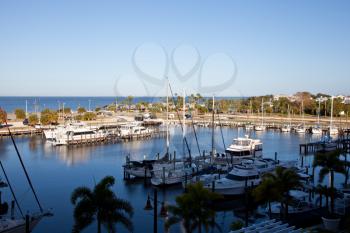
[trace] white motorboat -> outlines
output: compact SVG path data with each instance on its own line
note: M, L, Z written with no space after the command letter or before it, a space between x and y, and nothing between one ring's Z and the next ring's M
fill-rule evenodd
M312 134L314 134L321 135L323 132L322 128L321 128L317 126L318 127L312 128Z
M132 136L142 135L146 135L151 133L151 130L143 126L142 126L140 122L134 122L126 124L125 124L121 126L120 131L120 135L121 137Z
M204 186L206 188L223 195L241 195L245 193L245 189L252 186L254 187L260 184L261 180L261 176L266 173L274 170L278 164L275 160L269 159L263 159L255 158L253 159L244 159L240 165L235 165L231 171L224 177L220 179L213 179L210 184L207 180L207 182Z
M291 127L288 125L286 125L281 128L281 132L290 132L291 131Z
M314 204L312 198L310 202L309 197L309 193L303 191L297 190L291 190L289 193L291 200L288 206L288 215L293 216L291 215L303 214L307 213L316 209L320 207L315 205ZM271 203L271 212L272 216L279 216L281 212L281 203L279 202L275 202Z
M266 130L266 126L262 125L256 125L254 128L255 131L262 131Z
M107 137L107 134L103 131L97 131L87 128L84 127L80 128L70 128L56 134L56 138L53 140L53 144L57 146L60 145L67 145L69 141L82 140L96 140L103 139Z
M297 128L296 127L295 132L301 134L305 134L307 131L308 130L304 127L302 126Z
M23 218L17 218L3 217L0 220L0 233L22 233L26 232L26 220ZM30 216L29 219L29 232L33 232L32 231L42 218L46 216L50 216L51 214L47 212L44 213L36 214Z
M208 184L204 186L206 188L223 195L241 195L245 193L245 189L249 186L257 186L261 182L261 178L258 170L255 166L247 165L235 165L229 174L223 178L215 180Z
M241 158L260 157L262 156L263 144L259 139L252 139L247 135L243 138L238 138L234 139L231 145L227 148L226 148L225 152L234 159Z

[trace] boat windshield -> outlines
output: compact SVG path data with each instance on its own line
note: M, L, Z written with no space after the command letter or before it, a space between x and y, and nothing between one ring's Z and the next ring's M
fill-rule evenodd
M249 146L250 145L250 141L248 140L242 140L234 139L233 141L233 145L242 146Z

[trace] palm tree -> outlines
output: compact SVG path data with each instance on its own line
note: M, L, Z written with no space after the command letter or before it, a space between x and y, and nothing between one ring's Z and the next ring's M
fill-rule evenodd
M256 187L253 191L253 196L257 202L263 202L268 203L269 217L271 218L272 213L271 212L271 202L276 201L280 199L280 194L279 196L278 191L273 179L271 179L267 177L263 177L263 179L260 185Z
M322 168L321 169L319 173L319 182L322 182L327 174L331 175L330 176L330 189L334 191L334 174L335 172L343 174L346 174L346 167L349 166L349 162L341 160L340 159L342 152L341 150L333 150L335 151L325 152L320 152L316 154L313 163L314 168L318 166ZM331 202L331 213L334 213L334 193L336 192L330 192Z
M289 191L296 188L301 187L300 177L295 170L285 168L281 167L276 167L275 172L273 173L268 173L264 175L264 179L271 180L268 182L272 182L269 185L273 186L275 191L275 197L280 201L281 207L285 206L280 210L284 209L285 211L285 218L287 218L288 214L288 203L290 198L289 193Z
M105 176L92 190L86 187L79 187L74 190L71 196L71 203L75 205L74 212L75 225L74 226L72 232L77 233L81 231L89 225L96 219L97 221L97 232L100 233L102 224L109 232L116 232L115 225L116 223L120 223L131 232L133 229L133 225L130 219L133 214L133 209L130 203L122 199L118 198L110 188L114 185L115 179L111 176Z
M172 215L166 222L165 225L167 231L173 224L181 223L185 229L186 233L190 233L197 229L199 233L203 232L201 231L203 226L207 233L210 229L215 227L221 232L219 225L215 221L215 211L211 207L211 203L215 200L220 198L221 196L206 189L205 189L201 183L196 183L188 186L188 192L176 198L176 206L169 206L168 208Z

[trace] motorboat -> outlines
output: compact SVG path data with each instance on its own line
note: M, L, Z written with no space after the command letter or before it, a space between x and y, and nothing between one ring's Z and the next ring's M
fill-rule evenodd
M285 125L281 128L281 132L290 132L291 131L291 127L289 125Z
M289 193L290 201L288 205L288 215L293 216L293 215L302 214L308 213L314 210L320 208L314 204L312 198L310 201L310 197L309 193L303 191L297 190L290 190ZM281 212L281 203L279 202L275 202L271 203L271 212L272 216L279 216Z
M259 139L252 139L247 134L244 138L240 137L235 139L234 138L232 144L225 150L226 154L230 156L234 159L241 158L260 157L262 156L263 144Z
M121 137L125 137L141 135L147 135L151 133L151 130L143 126L142 126L140 122L132 122L130 123L126 123L128 124L121 125L120 130L120 135Z
M322 128L321 128L317 126L317 127L312 128L312 134L322 135L323 131Z
M307 129L305 127L301 126L295 129L295 131L296 133L303 134L307 133Z
M205 185L204 187L217 193L230 196L235 195L241 195L245 193L246 188L252 186L254 187L261 183L261 177L258 170L255 166L250 165L246 165L240 164L242 165L235 165L231 171L224 177L220 179L214 180L210 183Z
M329 134L332 135L337 135L339 132L337 128L331 127L329 129Z
M53 144L57 146L60 145L65 145L69 144L69 141L82 140L97 140L106 138L109 135L104 131L100 130L98 131L90 129L85 127L80 127L82 128L69 128L60 132L56 133L56 137L53 141Z
M266 130L266 126L262 125L256 125L254 128L255 131L262 131Z

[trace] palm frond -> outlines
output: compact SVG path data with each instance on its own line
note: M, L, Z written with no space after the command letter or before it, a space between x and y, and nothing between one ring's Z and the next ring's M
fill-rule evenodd
M87 187L79 187L75 189L71 195L71 203L75 205L77 200L80 199L86 198L90 198L92 197L92 193L90 189Z

